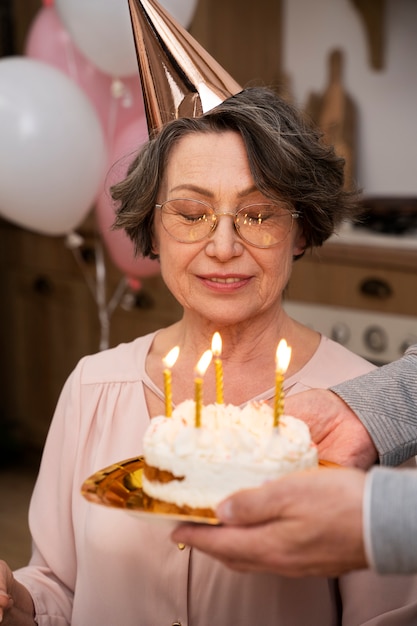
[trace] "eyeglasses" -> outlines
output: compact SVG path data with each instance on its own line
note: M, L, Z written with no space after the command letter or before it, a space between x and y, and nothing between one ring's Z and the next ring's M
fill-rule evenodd
M178 198L154 205L161 210L161 218L163 226L170 236L181 243L195 243L209 237L215 231L220 216L228 216L232 218L235 230L241 239L254 247L263 248L273 247L284 240L292 229L293 221L301 216L299 212L291 212L287 209L273 204L261 203L244 206L235 213L229 212L216 213L213 207L204 201L185 198Z

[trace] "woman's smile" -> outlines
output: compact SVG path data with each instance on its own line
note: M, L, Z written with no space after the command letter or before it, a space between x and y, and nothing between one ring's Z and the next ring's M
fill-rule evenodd
M229 276L221 276L213 275L215 276L202 275L204 276L199 276L200 280L204 283L210 288L224 292L232 292L243 287L247 285L251 278L250 276L239 276L235 275Z

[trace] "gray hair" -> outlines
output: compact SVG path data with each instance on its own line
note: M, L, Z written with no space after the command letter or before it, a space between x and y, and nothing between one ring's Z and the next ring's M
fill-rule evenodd
M134 243L136 252L155 259L152 249L152 240L154 213L158 193L172 149L184 136L195 133L220 133L231 130L239 133L244 141L251 171L256 187L267 197L274 201L285 202L301 214L300 222L306 241L306 248L320 246L337 228L343 220L355 217L360 208L358 191L344 189L344 159L336 154L333 147L324 142L320 131L310 124L301 112L281 98L271 89L264 87L250 87L227 99L213 109L199 117L175 119L164 126L143 146L130 165L126 178L111 188L111 195L117 207L114 229L124 229Z

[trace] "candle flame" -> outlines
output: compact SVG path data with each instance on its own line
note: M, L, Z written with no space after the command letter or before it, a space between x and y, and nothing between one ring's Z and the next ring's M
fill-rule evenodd
M215 332L212 338L211 348L212 352L215 357L219 357L221 355L222 349L222 340L220 335L219 332Z
M291 347L288 346L285 339L281 339L278 345L276 353L276 362L277 370L283 374L287 371L291 357Z
M203 377L212 359L213 354L211 350L206 350L201 357L197 364L196 368L196 372L199 376Z
M163 362L166 367L168 368L172 368L177 360L179 353L180 349L179 346L176 346L170 350L167 355L163 358Z

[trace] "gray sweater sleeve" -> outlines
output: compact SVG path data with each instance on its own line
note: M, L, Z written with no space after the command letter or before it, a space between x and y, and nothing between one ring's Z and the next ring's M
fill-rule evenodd
M399 360L384 366L369 373L330 388L352 408L367 429L378 451L381 465L399 465L412 456L417 454L417 344L409 349L405 355Z
M403 358L370 373L332 388L355 412L370 434L378 450L381 464L398 465L417 453L417 344L409 349ZM391 574L417 573L417 469L395 469L384 467L375 467L368 474L364 505L364 530L365 544L371 565L378 573Z
M364 530L366 551L372 568L382 574L402 574L417 573L417 469L397 469L382 467L375 467L369 472L366 499L369 501L364 504Z

